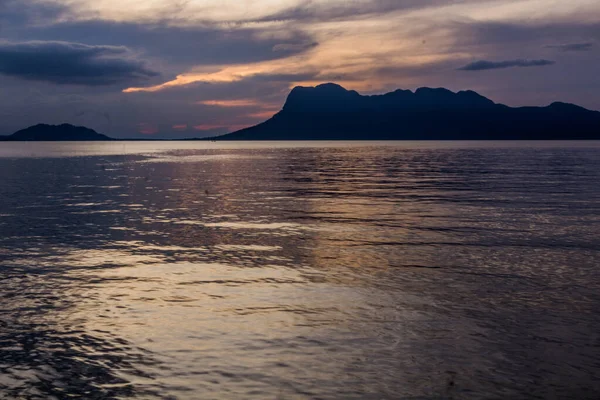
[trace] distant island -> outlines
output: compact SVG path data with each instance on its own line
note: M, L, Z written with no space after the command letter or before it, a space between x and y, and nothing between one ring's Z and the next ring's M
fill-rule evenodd
M0 137L0 140L7 141L109 141L114 139L85 127L74 126L69 124L53 125L39 124L16 132L12 135Z
M382 95L364 96L331 82L314 87L295 87L289 95L282 110L263 123L228 134L208 139L215 140L547 140L600 139L600 112L590 110L571 104L557 102L545 107L522 107L514 108L499 104L473 91L461 91L456 93L446 89L419 88L414 92L407 90L398 90Z
M291 90L281 111L263 123L231 133L215 137L187 139L221 141L284 140L600 140L600 112L590 110L568 103L556 102L544 107L511 107L497 103L471 90L455 92L442 88L420 88L415 91L400 90L380 95L363 95L333 83L327 83L312 87L296 87ZM38 124L6 136L0 136L0 141L88 141L143 140L139 139L114 139L88 128L66 124L56 125Z

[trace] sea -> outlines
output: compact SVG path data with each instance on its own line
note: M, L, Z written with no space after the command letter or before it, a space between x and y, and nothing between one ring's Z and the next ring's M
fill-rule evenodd
M0 399L586 399L600 399L600 142L166 142L6 142L0 144Z

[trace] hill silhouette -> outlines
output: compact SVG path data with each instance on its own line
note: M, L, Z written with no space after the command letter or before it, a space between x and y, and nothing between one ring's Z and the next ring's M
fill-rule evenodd
M7 141L102 141L115 140L105 135L100 134L93 130L85 127L75 126L68 124L55 125L39 124L16 132L11 135L3 137L2 140Z
M499 104L473 91L461 91L456 93L446 89L419 88L414 92L407 90L398 90L382 95L364 96L331 82L314 87L296 87L290 92L282 110L264 123L211 139L224 140L476 140L480 139L495 140L509 139L514 140L600 139L600 112L588 110L572 104L556 102L546 107L522 107L514 108Z

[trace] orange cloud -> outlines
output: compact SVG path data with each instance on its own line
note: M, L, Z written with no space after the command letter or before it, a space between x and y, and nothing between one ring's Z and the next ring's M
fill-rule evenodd
M259 119L264 120L271 118L274 114L278 112L280 110L268 110L264 111L247 114L247 117L255 119Z
M179 124L177 125L173 125L172 128L174 130L187 130L188 126L187 124Z
M197 125L193 126L194 130L202 131L206 131L220 129L230 131L232 131L244 128L248 126L249 125L231 125L211 124L199 124L201 125Z
M197 102L196 104L200 104L204 105L222 107L242 107L261 106L256 100L248 99L239 99L237 100L206 100Z
M158 128L155 125L147 123L139 123L140 124L137 124L139 133L147 135L153 135L159 132Z
M453 48L453 38L447 27L431 30L427 23L413 24L414 18L433 18L432 10L418 10L405 15L393 13L382 15L375 20L370 18L348 21L331 21L305 26L306 31L320 44L300 54L286 58L241 64L198 66L182 73L172 80L151 87L132 87L125 89L124 93L143 92L154 92L187 85L195 82L214 83L230 83L258 77L283 79L288 82L290 88L298 85L311 86L331 80L347 88L362 91L372 91L401 86L414 86L424 78L420 75L388 73L392 70L415 70L459 58L470 58L470 54L447 50ZM250 100L206 100L199 104L223 107L239 107L256 105ZM426 46L423 40L425 32L427 36Z
M281 60L275 60L241 65L221 66L216 71L213 69L208 70L200 68L177 76L173 80L157 85L149 87L133 87L122 90L124 93L145 92L154 92L174 87L184 86L196 82L219 83L225 83L236 82L251 77L263 74L271 74L284 73L290 70L297 70L294 66L301 61L294 57Z

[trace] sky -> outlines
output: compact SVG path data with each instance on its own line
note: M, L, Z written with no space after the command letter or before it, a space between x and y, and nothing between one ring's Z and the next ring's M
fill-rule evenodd
M281 108L291 88L333 82L367 95L421 87L445 87L454 91L472 89L497 102L513 106L546 105L556 101L569 102L600 111L600 0L153 0L0 0L0 134L6 134L39 123L83 125L113 137L148 138L206 137L226 133L266 120Z

